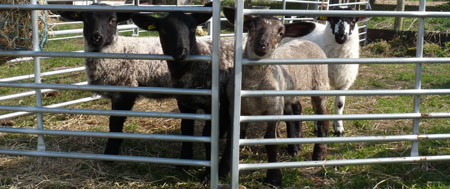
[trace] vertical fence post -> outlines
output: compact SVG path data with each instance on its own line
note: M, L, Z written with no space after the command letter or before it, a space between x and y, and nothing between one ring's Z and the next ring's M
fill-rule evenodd
M282 0L282 9L285 10L286 10L286 0ZM283 15L281 19L281 21L284 25L285 23L285 17L287 17Z
M423 57L424 32L425 17L421 17L417 19L419 20L418 25L419 23L418 35L416 45L416 57L421 58ZM416 65L415 82L415 89L421 89L422 67L422 63L417 63ZM420 95L414 95L414 113L419 113L420 111ZM411 156L419 156L418 145L418 141L413 141L412 143L411 152ZM419 129L420 119L413 119L413 134L415 135L419 134ZM425 8L426 4L425 0L420 0L419 9L419 11L425 11Z
M218 176L219 147L219 106L220 98L219 94L220 88L219 80L220 62L220 16L220 0L213 0L212 25L213 30L212 33L212 49L213 47L212 56L212 76L211 115L211 142L210 175L210 188L218 188L219 180Z
M403 21L403 17L396 17L395 20L394 25L394 29L396 32L400 32L402 29ZM404 11L405 9L405 0L397 0L397 8L396 6L397 11Z
M32 28L32 35L33 51L40 51L39 40L39 30L38 23L39 21L38 10L33 10L32 12L31 10ZM41 83L40 70L40 57L35 57L34 60L34 77L35 83ZM38 135L38 139L37 148L38 151L45 151L45 143L43 135ZM36 92L35 97L36 103L36 107L42 107L42 97L41 90L39 89L35 89ZM43 113L39 112L40 113L36 113L37 117L37 125L38 129L43 130ZM31 0L31 4L37 4L37 0Z
M234 29L235 37L235 51L234 80L233 103L233 117L232 121L233 125L232 134L232 149L231 172L231 176L230 180L231 184L231 188L236 189L239 185L239 150L240 128L241 100L242 61L242 54L243 22L243 13L244 5L242 0L235 0L235 25Z

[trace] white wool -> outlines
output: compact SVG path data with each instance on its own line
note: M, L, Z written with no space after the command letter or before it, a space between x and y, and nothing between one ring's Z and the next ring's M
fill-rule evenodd
M328 58L359 58L359 38L358 25L356 24L352 33L344 44L340 44L336 43L335 38L332 32L330 23L326 21L326 24L322 24L316 23L316 28L309 34L300 38L302 39L311 41L316 43L323 49L326 54ZM356 78L358 73L358 64L335 64L333 65L329 65L328 72L330 80L330 85L337 89L348 89L352 85ZM296 38L284 38L281 43L285 43Z

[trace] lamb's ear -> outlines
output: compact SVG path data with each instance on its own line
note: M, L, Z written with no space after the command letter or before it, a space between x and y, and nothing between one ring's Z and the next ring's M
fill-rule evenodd
M82 14L81 12L64 11L58 11L61 17L72 21L83 21Z
M235 18L235 9L230 7L224 7L223 10L223 12L227 20L232 24L234 24ZM251 15L245 15L244 18L244 28L249 28L250 20L254 17Z
M229 22L232 24L234 24L235 18L235 9L231 7L223 7L223 13L226 18L228 21Z
M157 29L158 25L158 18L152 16L140 14L132 14L131 18L134 23L139 27L146 30L153 30Z
M128 20L132 17L130 16L134 13L117 12L119 13L116 13L117 17L117 22L120 22Z
M198 25L203 23L207 21L212 17L212 13L192 13L191 16L196 20L197 24ZM205 4L204 7L212 7L212 2L209 2Z
M315 24L310 22L296 22L298 23L286 24L285 27L286 31L285 32L285 37L301 37L306 35L312 32L315 28Z

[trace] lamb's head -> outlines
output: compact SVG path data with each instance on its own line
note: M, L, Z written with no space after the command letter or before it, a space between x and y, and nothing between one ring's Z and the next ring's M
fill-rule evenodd
M81 12L61 11L60 14L62 17L73 21L83 21L83 34L89 48L93 51L98 51L105 46L109 45L113 42L114 38L117 34L117 23L130 19L132 13L123 13L100 11L85 11ZM107 6L109 5L103 4L92 4L95 5Z
M367 19L366 17L330 17L322 16L318 19L328 21L330 24L331 29L332 33L335 37L335 41L339 44L343 44L348 40L354 31L355 33L355 28L358 21L361 21ZM329 11L330 10L355 10L355 9L348 6L338 6L336 7L330 7ZM356 28L357 32L358 28Z
M316 28L314 23L305 22L301 22L289 24L284 24L278 19L274 17L268 16L260 16L244 15L244 28L248 29L247 52L248 58L255 59L267 58L271 56L274 51L278 46L284 37L300 37L308 34ZM229 22L234 23L235 17L235 8L224 7L223 10L225 16Z
M172 56L176 61L180 61L184 59L195 52L196 46L196 39L195 34L197 26L207 21L212 15L211 13L196 13L188 14L181 12L170 12L167 16L161 17L154 17L149 15L137 14L132 15L132 19L134 23L138 26L143 29L150 30L155 30L159 32L159 35L164 54ZM204 6L212 6L212 3L209 3Z

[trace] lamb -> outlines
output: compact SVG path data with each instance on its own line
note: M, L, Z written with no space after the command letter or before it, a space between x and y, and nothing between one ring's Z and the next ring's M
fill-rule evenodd
M242 56L251 59L261 59L265 58L288 59L319 58L326 58L326 56L319 46L309 41L301 40L291 40L291 41L279 46L281 40L285 37L298 37L306 35L314 29L314 23L302 22L284 25L276 17L246 15L244 18L244 28L248 29L248 38L246 47ZM329 90L329 86L327 65L256 65L254 66L244 66L242 69L243 81L242 79L242 90ZM302 113L299 97L281 96L275 97L267 97L245 98L241 99L241 114L246 115L291 115L295 113ZM313 96L311 100L316 114L328 114L327 97ZM265 181L273 185L281 185L281 169L268 169ZM329 125L328 121L317 121L314 128L315 132L318 137L326 137L328 132ZM313 160L323 160L326 154L326 144L314 144ZM288 122L288 134L294 132L290 137L298 137L302 135L300 122ZM268 122L264 138L275 138L278 125L279 122ZM278 145L267 145L266 148L269 162L277 162ZM235 13L234 9L225 7L223 10L225 16L230 22L234 22ZM234 83L229 82L228 91L232 91ZM228 98L232 98L231 94Z
M320 19L328 21L324 24L315 23L316 29L308 35L299 38L301 39L308 40L317 43L325 52L328 58L359 58L359 51L360 47L359 42L359 34L357 22L365 20L365 17L319 17ZM330 84L332 87L338 90L348 90L353 84L358 74L358 64L328 64L328 73ZM336 96L334 105L335 109L335 114L342 115L345 103L345 96ZM343 120L334 120L333 124L335 135L340 136L344 134ZM354 10L347 6L339 6L337 7L330 7L330 10ZM284 38L281 43L285 43L297 38Z
M117 23L130 19L131 13L99 12L75 12L63 11L59 13L64 18L75 21L83 21L84 26L83 31L85 52L122 53L153 54L162 54L162 49L158 37L140 37L142 38L119 36L117 32ZM171 78L165 61L157 60L108 59L86 58L85 61L87 78L90 85L107 85L136 87L141 86L164 87L171 86ZM104 97L111 98L112 110L131 110L137 97L142 96L153 98L162 98L167 96L151 94L141 94L117 92L96 92ZM126 119L124 116L111 116L109 122L110 132L122 132L123 125ZM116 155L119 154L119 149L122 139L115 139L109 138L104 153ZM105 4L94 4L99 5L107 6Z
M149 15L135 14L132 17L133 22L141 28L149 30L155 30L159 32L162 48L164 53L173 57L174 61L167 61L167 63L174 87L179 88L186 88L207 89L211 89L212 68L211 62L188 62L183 60L191 55L211 55L211 41L197 41L195 34L195 30L197 26L205 22L212 16L211 13L198 13L186 14L182 12L170 12L167 16L161 17L154 17ZM222 136L228 131L230 122L228 112L228 100L223 92L228 79L230 77L234 61L234 38L222 38L220 42L220 48L221 52L220 61L220 101L220 133ZM211 97L207 96L185 96L178 95L176 97L180 111L183 113L194 113L201 108L206 113L211 113ZM185 155L183 158L192 158L192 143L183 143L182 150ZM219 165L219 175L223 176L226 169L229 163L229 158L222 158ZM193 129L191 124L187 124L190 120L182 120L182 132L191 132ZM207 121L202 135L210 135L210 121ZM206 159L210 159L210 147L208 142L205 146L207 156ZM204 6L212 6L211 2Z

